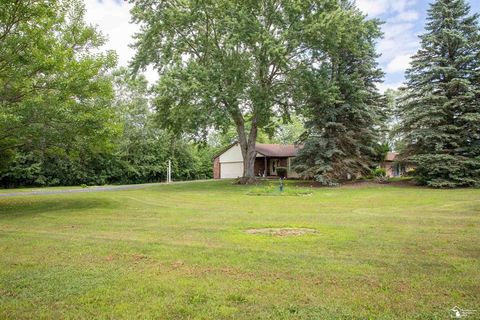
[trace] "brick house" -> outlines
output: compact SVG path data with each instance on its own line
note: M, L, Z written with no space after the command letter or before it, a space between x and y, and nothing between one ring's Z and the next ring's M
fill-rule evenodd
M380 167L385 169L387 177L397 177L406 175L409 171L414 170L415 166L411 163L405 161L399 160L398 153L394 152L387 152L385 159L380 165Z
M297 178L298 174L292 169L292 160L296 157L298 150L303 146L299 145L265 144L260 144L256 143L255 149L257 153L254 169L255 175L265 177L272 177L277 176L276 168L281 167L287 168L287 177L292 178ZM224 149L213 158L214 179L220 179L235 178L243 176L243 159L239 143L236 142Z

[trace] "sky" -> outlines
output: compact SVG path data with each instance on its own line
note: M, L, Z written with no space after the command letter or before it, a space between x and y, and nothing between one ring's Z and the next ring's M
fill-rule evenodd
M379 89L383 91L389 88L396 89L404 82L404 72L409 66L410 57L419 49L418 35L423 34L427 10L431 0L357 0L357 6L370 18L377 18L383 21L382 29L385 37L378 42L377 49L380 54L379 63L385 73L384 83L379 85ZM119 65L126 66L136 51L128 46L133 42L132 35L138 30L138 26L130 23L130 10L132 5L122 0L85 0L87 12L86 17L87 22L96 26L108 39L104 49L112 49L117 52ZM480 12L480 0L467 0L472 8L471 13ZM153 83L158 78L154 70L147 70L145 74L148 80Z

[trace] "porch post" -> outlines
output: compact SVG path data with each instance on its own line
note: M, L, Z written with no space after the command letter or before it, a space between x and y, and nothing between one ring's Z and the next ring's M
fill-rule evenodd
M264 165L265 163L264 170L264 176L266 179L267 175L267 158L268 157L264 156Z

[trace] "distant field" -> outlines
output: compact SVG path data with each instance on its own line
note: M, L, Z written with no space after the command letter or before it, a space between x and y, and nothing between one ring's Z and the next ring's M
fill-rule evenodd
M232 185L228 180L160 186L144 189L71 194L8 197L0 198L0 319L320 319L449 319L452 306L479 311L466 319L480 319L480 190L433 190L422 188L376 186L310 189L308 196L281 196L259 195L259 187ZM277 228L301 228L314 231L302 235L276 234ZM245 232L257 228L275 231L267 234Z

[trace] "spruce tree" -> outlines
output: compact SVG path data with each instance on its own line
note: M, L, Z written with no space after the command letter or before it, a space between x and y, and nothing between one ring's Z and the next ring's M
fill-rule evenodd
M402 153L404 158L412 160L417 166L416 173L418 180L423 184L438 188L473 186L480 186L480 100L480 32L477 14L470 15L470 6L463 0L436 0L429 9L425 35L421 35L421 48L413 58L411 67L406 74L407 81L400 104L401 129L403 132L405 149Z
M351 5L345 2L346 9L329 21L333 30L343 30L347 36L337 37L324 31L318 33L326 35L320 38L312 37L312 41L316 42L321 49L321 53L313 56L312 63L301 74L303 85L300 89L305 98L301 110L306 120L307 131L304 135L304 147L297 157L293 168L305 178L314 178L327 186L368 173L374 161L376 144L379 139L379 130L383 116L381 96L376 89L376 83L381 81L383 74L377 64L377 54L375 50L375 41L381 36L379 21L365 19L364 15Z

